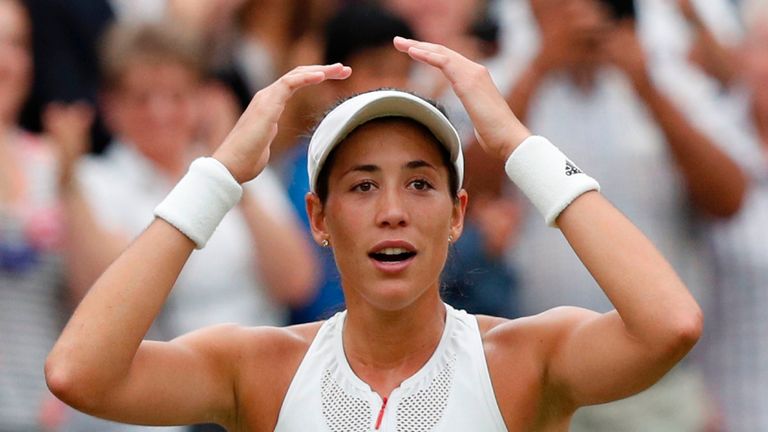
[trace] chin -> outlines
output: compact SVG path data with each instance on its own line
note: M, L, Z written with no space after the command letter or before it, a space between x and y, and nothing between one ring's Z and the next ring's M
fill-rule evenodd
M410 282L402 280L393 280L389 281L379 281L371 285L371 287L364 295L366 302L377 309L389 312L393 312L405 309L424 297L427 293L424 288L428 284Z

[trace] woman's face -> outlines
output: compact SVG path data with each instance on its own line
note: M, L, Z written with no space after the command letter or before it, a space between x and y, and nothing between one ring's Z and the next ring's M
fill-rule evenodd
M0 0L0 122L9 124L14 122L28 91L31 78L32 63L30 51L30 45L29 24L23 10L16 2Z
M404 309L422 297L438 295L439 277L447 257L450 236L456 239L460 235L467 198L463 190L456 201L449 185L449 174L433 137L419 126L403 120L387 119L367 123L351 134L338 149L328 180L328 195L325 205L321 206L317 197L310 198L310 213L316 239L329 239L340 272L348 306L358 303L366 303L377 309L390 311Z

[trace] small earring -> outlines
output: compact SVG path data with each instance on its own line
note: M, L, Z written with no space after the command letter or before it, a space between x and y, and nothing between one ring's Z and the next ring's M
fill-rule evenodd
M321 246L325 248L329 246L329 242L328 239L323 239L321 243Z
M452 235L449 235L448 238L448 242L450 245L453 241L453 239Z

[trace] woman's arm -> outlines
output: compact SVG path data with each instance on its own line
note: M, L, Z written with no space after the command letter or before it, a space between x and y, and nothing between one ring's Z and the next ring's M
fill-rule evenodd
M232 385L226 379L214 380L216 369L207 363L203 352L191 352L177 343L152 343L141 341L163 304L184 264L193 250L194 243L169 224L157 219L104 273L96 282L76 310L46 361L46 379L53 393L68 404L83 411L116 420L157 424L205 420L198 416L211 411L218 405L219 414L232 407L231 400L235 397L225 390ZM147 416L143 412L153 406L159 408L155 416Z
M659 379L681 359L696 343L702 331L703 319L699 306L669 264L644 235L625 217L597 192L589 192L574 201L558 218L557 223L571 246L617 310L604 314L574 309L562 311L565 328L550 361L550 385L568 389L568 398L577 406L604 402L625 397L647 388Z
M686 118L670 99L659 90L649 75L647 63L633 23L622 23L614 29L606 48L609 59L627 74L635 89L665 136L669 151L682 175L692 202L702 211L712 216L727 217L734 215L740 208L747 188L747 178L736 162L732 159L712 140Z
M236 371L239 349L237 331L219 327L203 331L165 343L141 341L160 310L182 268L196 244L167 222L158 219L102 274L78 307L49 355L46 364L46 379L53 393L74 407L96 415L125 422L160 425L200 422L230 422L236 415ZM240 183L256 177L267 163L270 143L276 131L277 122L287 100L299 88L329 79L343 79L350 75L350 69L337 64L332 66L313 66L297 68L257 94L238 122L214 155Z
M64 260L70 297L74 304L78 303L98 277L129 243L128 239L118 233L109 231L99 223L83 194L76 175L76 166L78 161L87 151L90 145L89 133L93 120L93 109L82 101L67 105L54 102L46 106L43 115L43 123L46 134L53 143L57 152L59 173L58 185L64 223Z
M602 402L627 396L653 384L690 350L699 337L702 327L702 316L700 308L667 262L637 228L596 191L581 194L555 220L576 253L612 302L617 310L604 314L573 308L561 308L544 314L538 319L545 324L548 348L544 357L545 384L550 392L555 391L573 407ZM530 134L509 109L483 67L441 46L397 38L394 45L415 59L441 69L452 83L455 91L471 116L482 145L489 153L507 159Z

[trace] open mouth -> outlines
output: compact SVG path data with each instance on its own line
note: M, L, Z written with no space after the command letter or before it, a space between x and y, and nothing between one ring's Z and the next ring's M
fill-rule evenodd
M404 248L396 247L387 247L368 254L370 258L380 262L384 262L388 263L405 261L411 258L416 255L416 251L411 251Z

